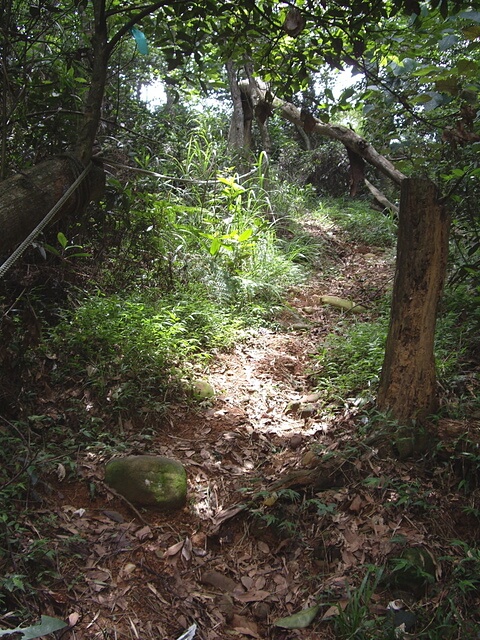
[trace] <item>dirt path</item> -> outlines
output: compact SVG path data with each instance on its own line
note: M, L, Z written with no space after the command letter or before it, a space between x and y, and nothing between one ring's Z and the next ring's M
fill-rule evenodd
M272 622L317 602L318 597L334 600L344 596L349 572L373 557L383 557L388 550L385 533L392 525L381 518L367 531L361 515L374 506L355 487L339 486L320 492L298 490L294 495L289 488L272 489L273 484L293 471L312 469L320 454L335 451L351 426L354 412L349 408L324 413L322 400L313 395L314 355L323 339L341 318L339 310L320 304L319 295L338 295L370 305L391 283L391 258L379 250L347 244L334 237L336 257L328 273L315 273L308 284L292 293L291 308L280 317L280 331L262 330L227 354L219 354L208 370L201 373L216 389L216 400L197 406L172 406L168 419L147 442L136 424L124 424L126 452L171 455L186 465L189 479L189 503L185 509L171 517L143 511L141 522L124 503L100 488L104 461L93 454L79 461L86 482L56 482L55 498L49 497L50 507L57 515L57 537L74 536L57 591L44 592L45 613L71 619L71 638L174 640L195 622L198 640L237 638L314 639L334 637L328 623L315 625L316 631L273 628ZM92 500L87 487L97 482L97 496ZM308 230L313 234L324 234L313 222Z

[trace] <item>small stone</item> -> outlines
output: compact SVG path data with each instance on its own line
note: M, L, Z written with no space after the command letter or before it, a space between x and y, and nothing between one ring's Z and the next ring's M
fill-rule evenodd
M315 404L311 403L304 403L300 408L299 412L299 416L303 419L307 419L313 417L317 412L317 407Z
M301 445L303 441L302 435L298 434L294 434L290 439L289 445L292 450L294 450L298 449Z
M295 323L290 326L290 328L294 331L302 331L310 329L310 325L305 323Z
M192 383L192 390L193 394L196 399L201 401L213 398L215 395L215 390L213 386L208 382L204 380L194 380Z
M319 401L322 397L322 393L320 392L316 392L303 396L301 400L302 403L315 403Z
M318 462L318 455L311 449L305 453L305 454L302 459L302 466L307 468L311 468L315 466Z
M285 410L286 415L290 414L295 413L299 410L301 403L300 401L291 401L287 406Z
M187 478L185 469L182 464L174 460L161 456L138 455L115 459L107 463L105 471L105 483L135 505L156 507L166 509L180 508L186 503Z

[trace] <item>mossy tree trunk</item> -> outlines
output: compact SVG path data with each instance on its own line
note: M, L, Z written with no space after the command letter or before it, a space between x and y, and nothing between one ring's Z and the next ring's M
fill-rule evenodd
M379 409L388 413L401 425L412 425L420 423L437 410L438 405L434 351L434 341L437 312L443 288L446 272L450 221L435 184L428 179L410 178L402 182L400 203L396 269L389 328L377 402Z
M82 166L74 156L65 155L53 157L5 180L0 183L0 227L2 231L0 238L0 256L5 257L22 241L26 238L60 199L82 171ZM102 165L94 165L85 180L66 202L57 215L57 219L64 215L79 215L89 201L98 199L103 195L105 176Z

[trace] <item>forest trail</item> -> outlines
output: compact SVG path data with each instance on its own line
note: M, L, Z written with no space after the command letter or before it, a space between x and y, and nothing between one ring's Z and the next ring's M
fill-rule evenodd
M147 442L138 436L142 425L124 422L125 454L147 453L171 456L185 464L189 480L188 506L171 516L142 510L141 521L123 501L108 492L102 482L105 459L89 454L78 461L83 482L57 481L48 508L56 513L58 536L76 536L58 591L45 594L49 614L71 619L71 638L176 640L190 625L197 624L196 639L207 640L232 638L319 639L333 638L329 622L312 625L315 630L287 630L271 626L274 621L315 603L324 592L333 601L345 597L351 572L376 558L384 558L388 545L390 528L380 515L375 525L375 540L369 540L361 519L365 509L374 510L373 500L358 490L358 481L346 477L320 493L288 478L317 467L321 456L342 449L351 437L356 403L342 405L315 392L315 355L325 336L346 320L346 313L321 303L320 295L334 295L364 304L368 311L355 317L367 323L375 302L392 283L393 251L355 245L309 221L306 232L323 239L332 257L329 268L313 273L307 284L292 291L289 304L278 319L279 330L260 330L227 353L219 353L199 375L215 387L215 398L202 404L170 406L168 418ZM358 469L372 464L370 455L354 463ZM339 467L354 469L346 457Z

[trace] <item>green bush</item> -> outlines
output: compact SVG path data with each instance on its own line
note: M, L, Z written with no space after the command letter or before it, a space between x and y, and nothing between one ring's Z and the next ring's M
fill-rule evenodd
M177 293L155 298L151 290L146 294L100 296L90 296L73 312L65 314L63 319L51 332L44 348L55 351L59 357L59 375L88 372L99 383L101 378L149 380L162 381L168 368L181 363L188 358L194 359L209 350L231 344L240 323L225 311L216 306L202 287L192 285L186 288L181 295Z

